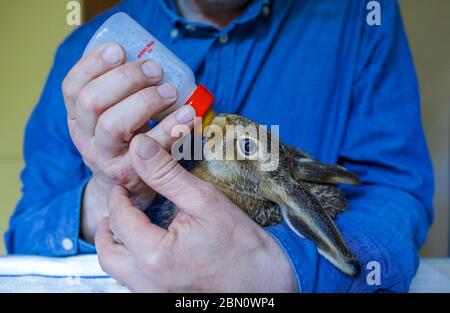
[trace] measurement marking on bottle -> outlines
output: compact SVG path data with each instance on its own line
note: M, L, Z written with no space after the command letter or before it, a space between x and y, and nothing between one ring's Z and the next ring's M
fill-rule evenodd
M146 53L150 53L152 51L152 47L155 43L155 41L153 40L151 41L150 41L138 55L137 58L142 58L142 56Z

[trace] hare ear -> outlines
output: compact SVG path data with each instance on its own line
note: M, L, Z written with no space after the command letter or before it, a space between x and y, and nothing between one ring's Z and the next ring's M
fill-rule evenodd
M348 249L340 233L330 218L313 195L294 181L281 185L273 181L265 181L261 186L261 191L263 195L279 205L284 219L290 228L298 235L302 237L304 236L311 240L317 245L319 253L339 269L346 274L355 277L360 273L360 267L358 261Z
M360 185L361 183L359 177L342 166L329 164L325 164L315 160L307 158L301 158L295 160L296 164L294 166L295 169L294 174L296 178L305 181L317 183L330 184L340 184L340 183L352 185Z

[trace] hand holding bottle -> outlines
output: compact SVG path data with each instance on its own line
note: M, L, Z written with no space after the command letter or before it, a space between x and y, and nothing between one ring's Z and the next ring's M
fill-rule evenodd
M148 131L148 121L173 105L177 99L177 90L168 83L160 84L163 74L161 67L152 61L125 63L125 50L116 43L107 43L97 47L88 53L74 66L65 79L63 85L63 92L68 114L68 124L73 141L93 175L84 191L81 219L81 235L86 241L93 242L95 231L100 220L107 215L107 199L114 185L122 185L129 191L134 203L142 209L146 209L156 194L138 176L132 168L128 150L131 139L137 134L145 132L167 149L179 138L171 137L170 131L174 125L185 124L192 128L195 112L191 106L185 106L171 114L152 129Z
M88 44L83 57L73 68L64 80L63 92L68 114L68 124L73 141L93 175L84 192L81 216L81 236L91 243L94 239L94 233L100 220L107 215L107 198L115 185L121 185L128 190L134 205L143 210L147 208L155 197L155 193L136 174L130 163L129 144L135 135L145 132L168 150L179 137L172 137L171 131L175 125L185 124L192 128L196 116L212 115L210 108L215 98L205 87L196 85L194 74L190 68L135 21L125 13L117 13L108 19L94 35ZM161 121L154 129L148 130L148 120Z

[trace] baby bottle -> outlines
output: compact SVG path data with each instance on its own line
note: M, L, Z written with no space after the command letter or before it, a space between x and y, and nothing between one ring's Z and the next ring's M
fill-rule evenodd
M197 85L195 81L195 77L191 69L173 53L148 32L126 13L120 12L110 17L96 32L86 47L84 54L96 47L107 42L114 42L119 44L125 49L127 62L139 60L152 60L159 64L163 70L163 78L161 83L170 83L178 90L178 100L172 107L158 115L154 120L159 121L182 106L183 105L190 105L195 109L197 117L202 117L204 126L214 117L214 113L211 108L214 101L214 96L202 85Z

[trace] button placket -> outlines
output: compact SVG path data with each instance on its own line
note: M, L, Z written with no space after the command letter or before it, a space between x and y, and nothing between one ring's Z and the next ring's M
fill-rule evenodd
M269 6L266 5L262 7L261 12L262 16L266 18L269 17L269 16L271 12L271 10Z
M64 250L69 251L73 249L74 245L72 240L68 238L64 238L62 241L62 248L63 246Z
M175 39L176 38L179 36L179 30L176 28L174 28L170 33L171 38Z
M228 34L224 34L219 37L219 42L222 44L227 44L229 41L229 36Z

